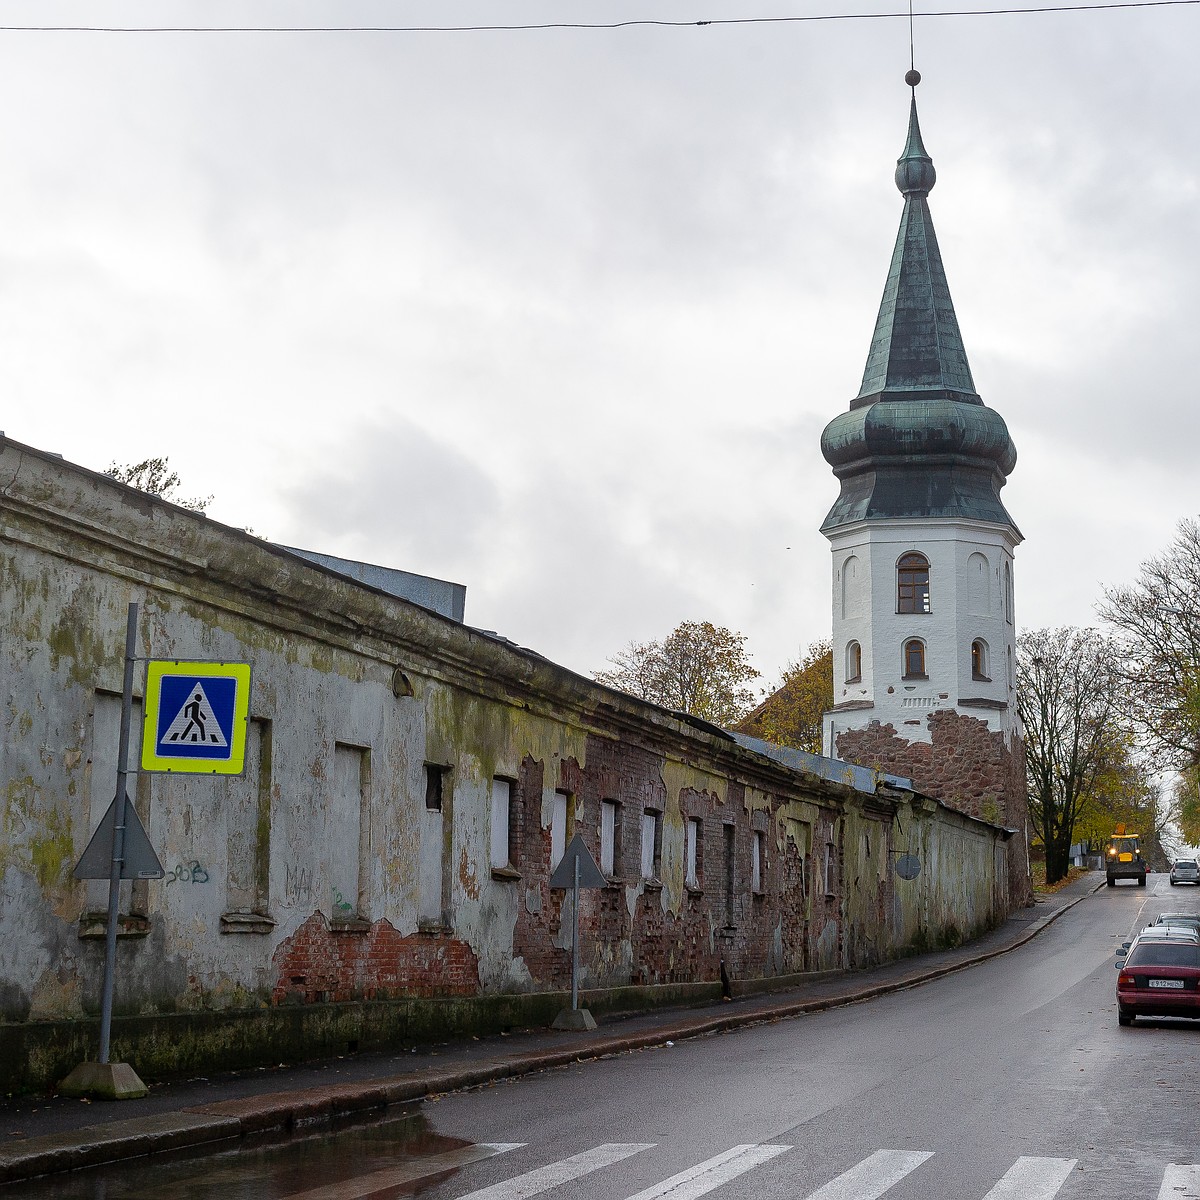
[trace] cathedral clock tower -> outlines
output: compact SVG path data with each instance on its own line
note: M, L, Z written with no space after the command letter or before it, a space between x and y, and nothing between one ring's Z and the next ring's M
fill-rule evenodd
M822 452L840 483L840 493L821 527L831 545L833 574L834 707L824 718L824 754L909 778L917 788L962 810L1008 827L1023 828L1025 816L1024 760L1015 700L1014 550L1023 538L998 495L1017 459L1005 422L975 391L927 202L937 176L920 134L915 95L918 72L905 76L913 90L907 140L894 175L905 204L860 391L822 433Z

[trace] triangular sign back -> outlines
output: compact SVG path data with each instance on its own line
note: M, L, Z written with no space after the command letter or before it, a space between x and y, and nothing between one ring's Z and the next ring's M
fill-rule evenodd
M125 830L122 865L120 878L126 880L162 878L165 873L132 802L126 796L125 811ZM116 802L115 796L73 872L76 879L109 879L111 870Z
M579 888L603 888L608 886L608 881L597 865L581 834L577 832L568 844L561 860L551 876L550 883L551 888L569 889L573 888L575 879L574 865L577 858L579 862Z

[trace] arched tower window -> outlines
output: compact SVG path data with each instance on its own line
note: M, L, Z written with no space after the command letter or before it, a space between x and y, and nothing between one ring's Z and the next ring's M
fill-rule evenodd
M977 639L972 642L971 649L971 675L973 680L990 682L989 650L986 642L981 639Z
M1011 569L1009 564L1005 561L1004 568L1004 580L1003 584L1004 592L1004 608L1006 621L1011 625L1013 622L1013 593Z
M897 612L907 614L930 612L930 577L929 562L923 554L910 552L901 557L897 565Z
M850 683L860 681L862 672L861 666L862 662L861 646L858 641L851 641L846 648L846 671L845 682Z
M862 581L860 577L860 560L856 555L849 555L842 565L842 618L860 615L862 607Z
M925 644L919 639L910 639L904 643L903 654L903 678L927 678L925 659Z
M968 601L968 610L972 615L987 616L991 611L990 579L991 575L988 560L982 553L976 552L970 555L967 561L966 577Z

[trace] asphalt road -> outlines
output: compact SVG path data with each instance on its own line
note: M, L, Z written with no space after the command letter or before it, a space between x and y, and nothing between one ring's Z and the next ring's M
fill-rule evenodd
M1125 1030L1116 1021L1114 949L1161 910L1200 911L1200 890L1168 887L1166 876L1152 876L1150 886L1100 889L1023 948L918 988L840 1009L583 1064L426 1102L407 1119L260 1149L173 1163L140 1163L28 1185L22 1195L97 1199L170 1194L176 1200L302 1197L306 1200L354 1200L420 1194L434 1200L510 1200L543 1194L580 1200L686 1200L713 1192L722 1199L895 1200L1190 1200L1200 1196L1200 1171L1178 1171L1171 1165L1200 1163L1200 1109L1195 1100L1200 1023L1144 1020Z

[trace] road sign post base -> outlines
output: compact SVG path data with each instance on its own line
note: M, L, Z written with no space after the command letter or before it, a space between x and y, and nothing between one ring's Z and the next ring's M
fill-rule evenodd
M117 1063L84 1062L77 1066L58 1086L58 1092L65 1096L116 1100L141 1098L147 1095L149 1090L129 1064Z
M598 1025L587 1008L576 1009L564 1008L557 1015L552 1023L551 1028L559 1030L594 1032Z

